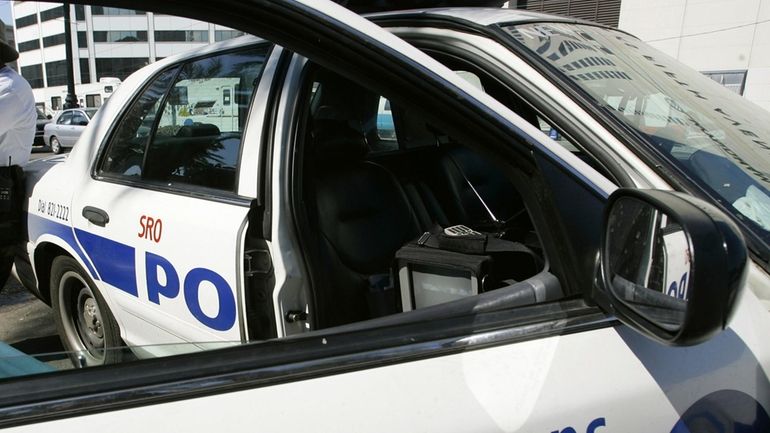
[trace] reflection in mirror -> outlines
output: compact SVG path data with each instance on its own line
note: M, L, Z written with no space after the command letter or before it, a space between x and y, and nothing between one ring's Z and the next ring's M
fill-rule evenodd
M628 307L652 320L659 326L669 331L678 331L684 320L690 283L689 277L692 266L692 259L690 242L687 234L678 222L652 205L630 197L623 197L615 202L609 215L605 248L609 253L605 264L608 268L609 285L615 296Z

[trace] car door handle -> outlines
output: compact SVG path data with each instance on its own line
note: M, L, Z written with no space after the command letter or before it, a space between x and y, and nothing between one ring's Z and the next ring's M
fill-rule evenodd
M107 213L103 210L90 206L85 206L82 211L82 216L92 223L99 226L104 227L109 221L109 217Z

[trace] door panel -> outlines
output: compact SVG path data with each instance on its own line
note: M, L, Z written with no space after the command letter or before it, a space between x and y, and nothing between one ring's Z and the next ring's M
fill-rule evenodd
M100 279L97 283L110 301L126 342L131 345L144 345L177 342L241 341L238 295L242 280L238 267L243 257L239 229L244 226L248 209L247 204L238 205L100 181L91 181L83 193L76 196L73 205L76 215L73 221L77 238L93 262ZM79 215L86 205L103 210L109 215L109 222L102 228Z

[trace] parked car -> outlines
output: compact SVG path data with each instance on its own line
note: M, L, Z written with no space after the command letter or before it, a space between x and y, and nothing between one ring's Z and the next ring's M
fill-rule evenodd
M54 121L49 123L44 126L44 141L50 146L53 153L58 154L62 152L64 148L72 148L91 120L95 116L97 109L79 109L66 109L60 112Z
M39 108L37 108L37 112L36 129L35 137L33 142L33 146L45 146L46 142L44 135L44 131L45 125L51 123L52 116L46 114Z
M747 143L734 123L762 138L769 122L756 123L744 104L653 53L641 42L617 30L557 17L498 9L447 9L383 14L371 18L401 38L335 4L318 0L245 2L111 1L110 5L180 13L264 36L231 40L167 58L131 75L107 102L66 161L47 160L29 164L28 243L21 248L16 264L25 286L51 305L61 338L76 364L100 368L0 382L0 426L14 425L18 431L70 431L127 426L132 430L241 431L286 429L298 421L317 431L443 431L622 432L726 430L766 431L770 423L770 315L755 295L770 286L761 256L749 255L743 238L754 233L719 201L689 194L666 154L682 160L694 120L730 114L702 132L731 138L708 152L742 153ZM675 122L684 134L660 153L622 123L622 116L642 116L647 75L671 98L643 124L649 136ZM226 81L232 84L231 114L205 117L185 108ZM680 96L676 85L722 103L722 114ZM394 134L379 134L377 118L382 99L388 99ZM573 79L590 83L584 91L556 66L584 70ZM766 182L751 169L744 196ZM234 347L192 354L212 341ZM767 155L754 151L752 163L763 167ZM615 82L625 93L606 92ZM134 352L125 359L122 344Z

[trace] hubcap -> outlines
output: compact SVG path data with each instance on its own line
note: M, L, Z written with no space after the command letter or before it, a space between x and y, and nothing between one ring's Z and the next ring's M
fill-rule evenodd
M65 333L64 337L67 343L68 349L73 350L84 357L87 365L103 364L105 355L104 322L96 299L93 293L81 276L75 272L70 271L64 274L60 282L59 300L60 306L60 312Z
M79 295L78 303L79 333L82 339L89 349L103 349L104 345L102 323L102 319L95 300L91 295L90 290L83 288Z

